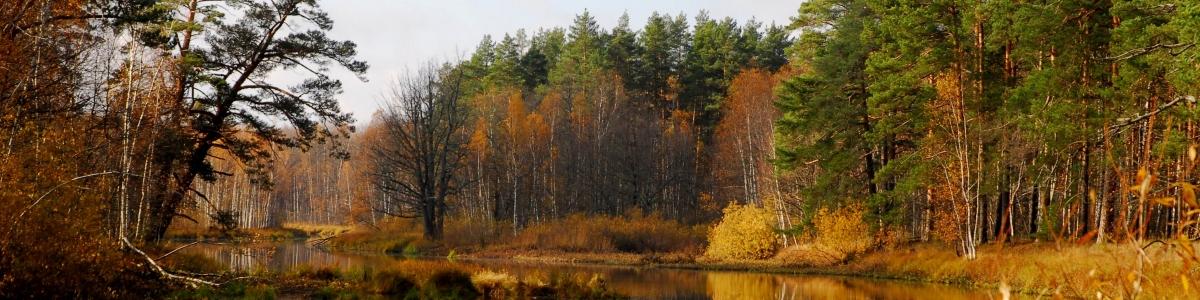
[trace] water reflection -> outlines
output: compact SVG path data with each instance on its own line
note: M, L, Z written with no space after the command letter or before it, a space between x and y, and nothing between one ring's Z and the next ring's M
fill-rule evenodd
M213 258L232 269L249 272L266 270L273 271L285 271L303 266L318 268L326 267L343 268L354 266L361 266L365 257L359 257L348 255L335 254L309 246L303 242L242 245L201 244L185 249L186 252L197 253Z
M636 299L895 299L998 299L998 292L971 290L947 286L843 277L672 269L616 266L531 264L500 260L473 260L454 262L458 264L474 265L519 276L588 276L599 273L606 278L610 289ZM266 270L283 271L299 267L313 267L355 268L370 265L386 265L379 262L403 258L341 254L334 254L297 242L277 244L244 246L210 245L198 245L184 250L212 257L234 269L246 271Z

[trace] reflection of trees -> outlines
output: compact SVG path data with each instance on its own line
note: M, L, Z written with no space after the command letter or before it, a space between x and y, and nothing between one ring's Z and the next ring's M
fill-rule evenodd
M772 275L745 273L717 272L711 272L707 274L708 292L712 299L720 300L747 299L791 299L780 297L776 290L780 290L778 283Z
M704 273L692 271L688 271L653 269L622 269L608 272L605 274L609 280L609 287L621 294L635 298L646 299L700 299L707 298L704 292L705 288Z
M755 299L925 299L977 299L986 295L951 287L911 284L902 282L869 280L845 277L823 276L781 275L723 272L711 272L707 274L709 295L716 300Z
M270 245L252 245L238 246L203 244L183 250L192 253L197 253L212 258L234 270L243 271L259 271L263 270L284 271L298 267L320 268L325 267L343 268L352 266L363 265L362 261L351 256L337 255L308 246L302 243L286 243Z
M571 277L587 279L594 274L600 274L605 278L608 289L635 299L705 299L709 298L705 291L705 273L701 271L653 268L643 268L620 266L578 265L558 265L527 263L515 263L511 261L489 260L485 261L468 261L462 263L513 275L519 278L532 278Z

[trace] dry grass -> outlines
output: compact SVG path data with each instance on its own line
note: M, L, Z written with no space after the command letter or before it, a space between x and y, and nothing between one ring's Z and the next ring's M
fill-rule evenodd
M471 278L475 284L485 295L502 297L507 296L503 291L516 290L520 281L515 277L509 274L485 270L474 274Z
M285 223L281 228L297 230L312 238L323 238L330 237L346 233L350 231L354 228L353 226L330 224L318 224L296 223Z
M473 220L466 218L449 218L444 225L444 235L442 243L448 247L462 251L477 250L512 239L511 224L489 222L487 221Z
M805 244L793 245L782 249L770 260L791 266L812 267L816 267L833 266L844 262L845 257L844 253L820 244L812 243L803 243Z
M704 246L703 230L686 226L674 221L667 220L655 215L644 215L635 213L625 217L573 215L564 219L531 226L522 231L509 243L498 247L527 250L605 253L619 252L636 253L694 252Z
M340 234L332 238L325 245L333 249L348 251L373 252L380 253L414 255L424 253L436 246L423 239L419 227L410 220L402 219L391 219L380 223L375 227L358 227Z
M1138 267L1138 247L1127 244L1112 244L1056 247L1051 244L1026 244L1004 248L993 245L980 248L977 259L968 261L956 256L953 251L939 245L920 245L869 254L845 266L845 270L851 272L865 272L937 282L978 284L995 286L1004 283L1023 291L1041 294L1054 294L1078 297L1095 297L1099 295L1114 298L1189 298L1197 295L1182 283L1180 274L1184 274L1182 262L1172 249L1160 245L1148 247L1143 267ZM1141 281L1135 285L1133 280L1140 277Z

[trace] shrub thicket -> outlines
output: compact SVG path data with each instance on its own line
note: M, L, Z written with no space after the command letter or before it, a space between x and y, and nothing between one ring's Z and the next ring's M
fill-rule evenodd
M731 204L724 210L724 214L719 224L713 228L709 237L709 245L705 255L710 258L719 259L760 259L767 258L773 255L777 246L777 235L775 231L775 220L773 214L765 209L749 205Z

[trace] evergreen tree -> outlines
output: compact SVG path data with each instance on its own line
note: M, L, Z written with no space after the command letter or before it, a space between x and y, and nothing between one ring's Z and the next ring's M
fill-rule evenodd
M590 13L586 10L581 14L577 16L568 33L569 38L553 67L550 69L549 80L551 84L562 86L568 95L588 87L592 78L599 75L606 67L603 39L604 33Z
M341 82L325 75L329 65L338 65L361 77L367 69L367 63L356 60L356 44L332 39L327 35L334 23L314 0L288 0L272 2L238 2L232 7L243 10L238 22L217 25L207 36L206 48L197 47L185 50L182 62L187 65L184 89L186 101L191 103L184 140L179 142L181 166L166 194L153 201L150 215L153 219L145 237L152 240L162 239L185 198L194 193L193 185L196 178L211 181L224 172L214 168L210 159L213 150L222 148L247 165L256 182L269 184L269 177L261 171L271 163L271 147L282 146L307 149L315 143L334 142L350 134L352 117L340 111L336 97L341 91ZM288 87L267 81L264 75L276 70L301 70L311 75L295 86ZM295 134L285 133L273 119L281 120L295 130Z
M638 44L642 50L640 54L638 69L634 81L636 90L648 96L659 104L653 105L668 110L678 108L680 104L676 101L678 90L675 84L679 79L677 74L681 71L684 58L690 46L686 18L682 14L673 19L668 15L663 15L656 12L650 16L644 28L638 36Z
M681 79L682 89L680 96L681 106L688 110L700 113L700 124L707 132L719 117L719 109L729 83L747 61L747 56L742 45L741 30L733 20L729 18L719 21L709 18L706 11L697 16L691 45L684 62L683 75Z
M628 14L623 14L618 21L617 26L613 28L611 33L607 42L607 55L606 59L608 63L622 78L626 89L635 90L639 74L637 74L638 66L643 62L638 59L642 51L637 42L637 33L632 31L629 26L629 18Z
M873 17L873 12L860 0L826 0L806 2L801 7L791 26L802 33L792 51L798 56L795 65L806 71L782 82L777 91L777 105L782 113L776 129L781 138L777 145L779 155L778 164L786 169L809 164L818 164L821 171L806 188L806 194L813 199L839 201L845 199L864 198L875 193L874 175L878 166L872 155L873 146L866 137L872 130L872 123L867 114L867 102L870 97L865 70L867 57L875 47L862 39L864 27ZM808 207L821 204L810 202Z

